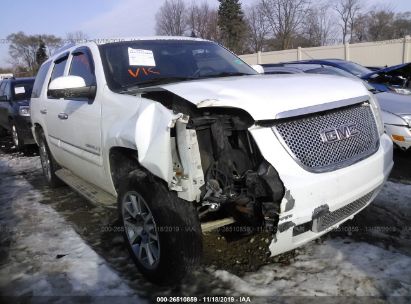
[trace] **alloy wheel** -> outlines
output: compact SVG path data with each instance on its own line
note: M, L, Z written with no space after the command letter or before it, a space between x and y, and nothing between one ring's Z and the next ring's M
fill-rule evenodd
M122 203L122 212L124 228L130 245L135 256L142 265L148 269L153 269L158 265L160 257L160 246L159 237L156 224L151 211L143 197L135 191L130 191L125 194Z
M15 125L13 123L12 128L12 137L14 145L18 148L19 146L19 140L17 130Z
M41 141L40 143L39 150L40 158L43 171L44 174L49 182L51 179L51 164L47 149L46 145L45 145L44 141Z

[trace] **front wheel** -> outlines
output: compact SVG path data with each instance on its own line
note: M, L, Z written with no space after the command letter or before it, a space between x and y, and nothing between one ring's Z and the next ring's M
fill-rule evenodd
M120 217L124 228L123 235L130 254L136 265L144 276L154 283L162 285L176 284L193 268L199 263L202 252L202 237L201 228L197 212L193 204L180 199L161 182L148 177L145 172L138 170L133 172L121 182L118 200Z
M17 150L20 151L23 149L24 145L23 141L22 140L15 124L13 123L12 122L11 130L13 143Z

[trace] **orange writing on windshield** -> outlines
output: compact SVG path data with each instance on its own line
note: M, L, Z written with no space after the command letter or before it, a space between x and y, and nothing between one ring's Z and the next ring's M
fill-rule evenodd
M150 74L159 74L161 73L152 69L154 68L148 68L140 67L142 68L137 68L134 73L131 69L128 69L128 73L129 73L131 77L137 78L141 75L146 75L146 76Z

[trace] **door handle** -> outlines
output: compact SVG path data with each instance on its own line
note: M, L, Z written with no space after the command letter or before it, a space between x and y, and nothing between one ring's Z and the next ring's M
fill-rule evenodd
M40 112L42 114L47 114L47 109L41 109Z
M63 120L67 120L68 119L68 115L65 113L59 113L58 116L59 119Z

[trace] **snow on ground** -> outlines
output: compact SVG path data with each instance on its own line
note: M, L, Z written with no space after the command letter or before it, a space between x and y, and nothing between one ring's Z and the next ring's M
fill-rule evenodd
M52 296L79 295L89 296L91 300L100 301L95 296L125 296L136 302L144 301L148 295L206 295L233 295L262 296L261 301L269 302L271 296L325 296L376 296L383 301L394 299L398 296L411 296L411 185L388 182L373 204L346 225L359 228L358 232L334 232L318 241L312 242L298 249L296 254L286 263L276 262L241 277L236 276L228 269L217 269L211 265L206 265L195 272L178 288L173 290L161 289L145 283L122 247L118 234L104 232L99 225L105 221L106 214L97 208L90 207L68 188L52 190L46 186L42 178L38 156L28 156L0 153L0 295Z
M138 301L138 296L122 280L116 272L111 269L100 256L90 248L74 230L53 208L39 203L42 199L42 195L37 191L20 175L15 175L16 170L28 173L31 170L39 170L40 166L38 156L28 158L11 158L0 163L1 189L0 199L3 205L0 210L0 216L2 231L2 236L1 244L9 243L9 248L2 248L2 255L7 253L7 262L0 266L0 289L3 295L18 296L22 295L37 296L51 296L55 295L64 296L93 296L98 295L123 296L134 297Z
M377 296L386 297L400 295L411 295L411 275L409 271L411 264L411 258L402 254L385 250L365 243L354 243L341 239L332 239L320 244L308 244L289 266L270 265L263 268L258 272L246 275L242 279L222 270L215 271L215 276L223 281L231 283L232 288L240 293L257 296L274 296L278 295L289 296L320 296L324 295L331 296Z
M386 298L397 296L411 296L411 185L387 182L379 195L369 208L363 211L375 220L370 226L365 226L374 238L376 245L356 241L351 238L334 238L326 237L323 242L312 242L298 249L299 254L295 258L287 267L277 264L266 266L256 273L252 273L240 278L224 270L215 270L214 275L230 285L233 290L239 293L257 296L273 296L277 295L292 296L304 296L308 295L317 296L323 295L334 296L375 296ZM407 246L405 253L401 252L390 246L386 249L378 243L378 236L384 235L383 240L387 237L383 233L393 231L397 232L396 236L402 239L402 245ZM379 225L387 222L387 218L390 218L390 225L384 226ZM397 221L392 225L392 219ZM384 212L380 212L381 207ZM367 218L366 214L363 218Z

